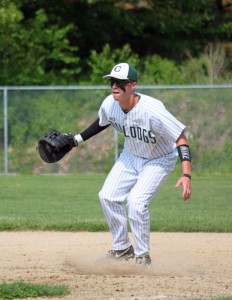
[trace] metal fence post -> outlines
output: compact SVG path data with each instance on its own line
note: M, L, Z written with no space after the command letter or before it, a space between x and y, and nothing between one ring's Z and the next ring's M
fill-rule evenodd
M8 97L8 92L7 88L4 88L4 99L3 103L4 109L4 163L5 175L8 175L8 109L7 111L8 102L7 95Z

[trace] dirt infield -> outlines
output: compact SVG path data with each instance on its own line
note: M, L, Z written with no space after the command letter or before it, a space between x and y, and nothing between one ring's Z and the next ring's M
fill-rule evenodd
M71 294L57 299L71 300L95 300L136 300L169 299L204 298L219 296L232 296L232 234L210 233L151 233L151 254L153 265L151 270L145 271L135 267L134 261L126 263L108 263L104 261L99 261L111 247L111 233L97 233L79 232L75 233L59 232L0 232L0 282L11 282L17 280L21 280L33 283L66 284L70 287ZM45 297L35 299L49 300Z

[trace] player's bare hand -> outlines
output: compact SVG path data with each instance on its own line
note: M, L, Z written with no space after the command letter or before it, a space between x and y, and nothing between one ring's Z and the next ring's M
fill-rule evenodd
M188 200L190 198L191 194L191 179L190 179L187 177L181 177L178 181L176 185L175 186L176 188L182 185L183 186L183 190L182 195L183 200Z

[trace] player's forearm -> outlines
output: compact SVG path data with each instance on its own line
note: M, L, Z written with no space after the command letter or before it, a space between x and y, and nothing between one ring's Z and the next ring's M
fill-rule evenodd
M182 133L176 143L179 156L181 161L182 167L182 173L191 176L191 157L190 148L186 136Z
M181 163L182 167L182 172L183 174L187 174L191 176L192 172L191 171L191 162L188 161L184 161Z
M76 139L78 143L88 140L88 139L104 130L105 129L111 125L101 126L99 124L99 118L93 122L90 126L79 134L75 135L75 139Z

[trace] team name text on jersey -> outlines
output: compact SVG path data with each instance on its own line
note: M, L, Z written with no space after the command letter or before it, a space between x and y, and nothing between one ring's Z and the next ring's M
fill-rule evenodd
M145 142L146 143L156 144L156 139L154 134L152 131L148 131L145 129L140 128L142 127L132 126L126 127L116 123L112 122L111 122L114 128L118 131L124 134L124 137L127 138L129 137L137 139Z

